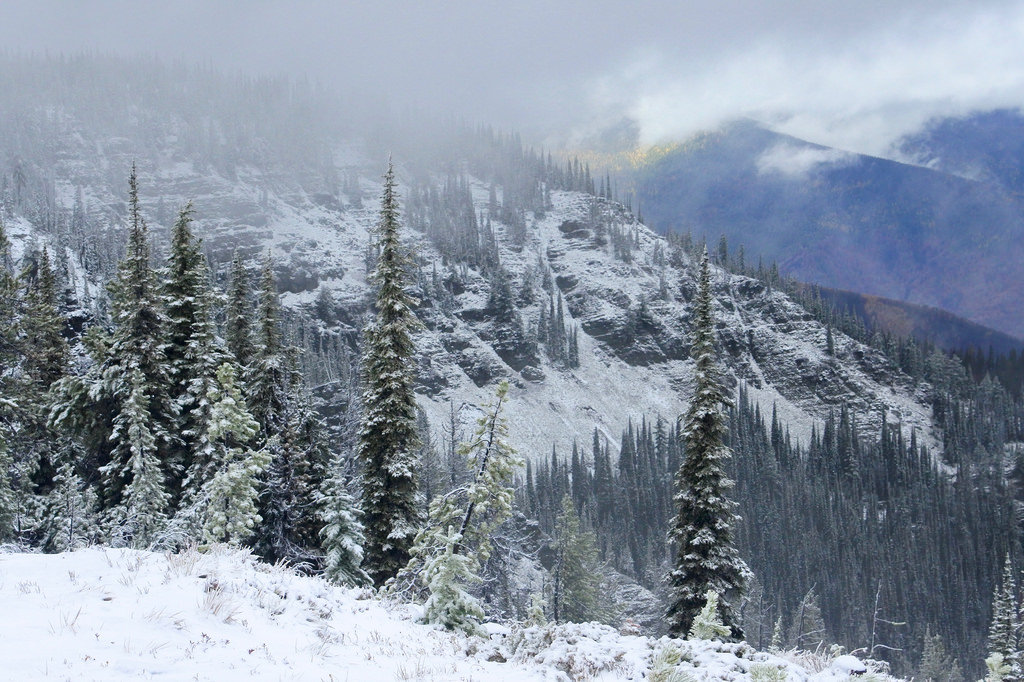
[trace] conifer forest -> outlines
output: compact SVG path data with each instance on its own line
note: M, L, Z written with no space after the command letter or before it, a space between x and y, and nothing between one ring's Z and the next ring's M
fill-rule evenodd
M1024 343L1001 331L960 344L871 313L875 299L791 276L803 253L777 259L696 219L650 229L636 174L595 142L567 152L487 124L378 112L300 78L229 76L212 68L100 55L27 57L0 53L0 307L0 543L3 553L60 554L94 546L174 553L226 545L382 600L416 604L423 622L485 641L500 624L602 623L627 634L746 643L755 650L851 654L901 677L949 682L1024 679ZM710 137L692 148L709 154Z

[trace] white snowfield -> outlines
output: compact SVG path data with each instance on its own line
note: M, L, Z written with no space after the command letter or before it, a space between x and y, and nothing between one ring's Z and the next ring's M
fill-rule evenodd
M192 550L174 554L95 548L57 555L0 554L0 679L20 682L34 680L104 681L131 680L290 680L340 682L413 681L497 682L502 681L629 680L689 681L754 679L760 682L811 682L849 679L849 665L830 668L826 660L783 653L780 657L757 652L745 645L626 636L607 626L590 623L526 628L488 624L489 638L469 637L418 623L419 607L374 598L370 591L339 588L315 577L301 576L286 567L263 565L246 552L216 545L204 553Z

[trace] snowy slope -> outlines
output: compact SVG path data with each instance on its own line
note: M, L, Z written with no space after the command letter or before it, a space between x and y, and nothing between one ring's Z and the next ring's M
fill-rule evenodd
M565 299L567 324L580 324L580 367L570 371L542 361L531 379L506 366L490 346L484 309L489 283L471 269L454 313L422 330L416 338L421 372L420 402L437 431L453 405L466 429L474 422L476 406L490 399L497 381L506 377L513 385L508 408L513 444L528 457L544 456L556 442L564 453L572 439L588 444L596 427L615 449L628 420L660 415L669 421L684 412L692 378L692 363L688 357L688 294L693 288L694 264L688 263L682 271L653 265L655 250L667 253L665 242L617 204L577 192L552 192L553 208L541 219L528 215L529 238L524 249L512 249L503 224L495 223L501 260L518 288L527 270L542 261L550 268ZM358 191L314 193L271 169L240 167L231 179L179 158L171 147L139 164L141 199L158 243L180 207L193 200L197 230L221 275L236 247L254 261L268 252L274 259L285 306L310 308L323 288L329 290L350 321L350 333L364 324L369 297L364 256L376 218L380 165L364 157L350 144L334 155L337 173L358 178ZM883 415L936 452L939 448L926 398L928 387L914 384L876 351L836 333L837 357L826 356L826 329L781 293L766 291L761 282L715 270L716 313L729 379L734 387L742 380L767 415L774 406L797 440L804 441L812 428L845 403L859 416L861 433L874 433ZM132 158L107 146L78 149L71 143L52 170L57 204L69 211L81 189L85 211L96 225L118 225L125 200L116 169L129 167ZM610 247L562 229L566 224L585 223L594 212L603 212L636 233L638 245L629 264L615 258ZM642 339L614 338L617 327L645 299L656 329ZM18 254L30 240L57 248L58 236L32 229L20 215L10 222ZM440 263L440 257L425 236L407 229L407 238L424 264ZM470 179L477 211L486 210L489 185ZM522 310L523 322L535 325L539 312L537 303ZM658 298L660 277L667 278L668 300ZM485 381L466 373L469 366L483 370Z
M341 589L316 578L301 576L284 567L263 565L244 552L214 545L210 551L169 554L95 548L61 555L0 554L0 655L0 681L61 680L113 682L119 680L279 680L375 682L396 680L455 681L651 680L651 662L669 646L683 658L677 666L697 680L749 680L751 671L783 670L789 682L845 680L844 659L833 661L791 653L775 656L756 652L746 645L698 641L674 642L619 634L607 626L592 624L533 627L490 625L490 639L468 637L417 623L418 607L380 600L366 591Z

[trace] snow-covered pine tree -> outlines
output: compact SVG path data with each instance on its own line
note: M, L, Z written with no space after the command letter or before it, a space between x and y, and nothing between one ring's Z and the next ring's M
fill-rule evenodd
M193 210L190 202L179 214L171 233L170 251L165 269L162 294L167 317L165 351L172 396L180 415L175 427L181 439L174 467L184 473L184 480L180 481L182 506L187 508L195 497L188 492L200 490L208 478L212 462L202 456L209 451L204 447L210 419L209 393L216 387L218 367L228 358L216 336L212 316L212 295L207 264L200 240L194 236L191 227Z
M442 624L450 630L458 630L471 634L481 634L480 622L485 614L480 601L467 592L468 584L481 580L475 573L475 559L457 551L462 539L459 533L450 526L442 535L444 544L441 552L427 559L422 572L430 594L424 608L424 622Z
M263 266L260 280L254 352L246 371L247 401L252 414L260 425L260 439L272 459L264 472L264 493L260 497L260 522L255 543L258 552L267 561L309 559L307 547L316 544L315 497L317 486L311 471L320 457L320 444L316 442L314 416L298 399L300 380L295 361L296 348L285 345L280 328L280 305L272 262L268 254Z
M18 307L17 333L18 356L11 368L18 367L9 384L18 406L8 415L17 426L8 437L13 468L9 472L17 505L16 524L20 540L34 542L39 539L39 525L45 521L45 506L42 498L52 487L56 464L62 450L70 445L48 422L50 387L68 372L70 361L69 347L62 336L64 321L58 311L59 306L56 281L50 262L48 248L26 257L28 263L18 281L24 287L12 300Z
M553 580L552 611L554 620L561 622L605 621L609 619L610 609L601 592L602 581L599 569L599 561L594 533L588 529L583 529L571 497L567 493L561 500L561 512L557 518L555 530L556 554Z
M477 419L477 427L472 438L458 447L458 455L464 458L473 478L466 485L438 498L430 513L430 525L442 529L453 523L461 539L458 551L470 553L481 563L487 560L491 552L490 537L511 513L514 491L511 485L515 470L525 463L508 442L508 425L502 411L508 395L509 383L503 380L499 385L493 402L484 406L484 413Z
M247 400L253 415L259 423L262 435L265 440L281 434L285 424L289 392L298 379L291 357L295 351L290 347L285 346L280 327L280 302L271 258L268 253L262 268L258 296L259 305L256 314L255 343L252 360L248 363L246 374Z
M484 407L473 436L469 441L460 444L456 450L457 457L463 458L471 473L470 481L434 499L430 505L428 523L417 535L411 552L412 558L400 575L400 579L407 576L430 589L425 567L445 553L451 531L460 538L453 551L468 558L463 567L478 582L477 571L490 558L492 550L491 537L511 514L514 492L511 485L515 469L523 465L523 461L507 441L508 427L502 412L509 388L508 382L504 381L498 387L495 400Z
M344 585L359 586L370 584L370 577L362 567L364 537L362 524L359 520L355 500L347 489L340 465L335 464L333 473L325 481L319 499L319 514L323 524L320 535L324 556L324 575L333 582Z
M389 163L384 182L377 236L380 253L372 280L377 286L375 321L367 328L363 367L365 389L362 398L363 412L358 436L357 455L363 467L363 519L366 535L364 566L377 586L382 585L408 563L412 544L420 522L417 502L416 459L418 440L415 428L416 405L413 387L415 376L414 347L410 331L418 324L411 308L413 300L403 289L409 260L400 243L398 209L393 166Z
M253 309L248 275L237 250L235 250L231 266L231 278L228 294L224 334L227 347L240 367L247 368L254 354L251 324Z
M1022 669L1022 655L1021 647L1024 624L1022 620L1021 608L1015 571L1008 554L1005 559L1001 583L994 591L992 606L992 618L988 636L988 649L990 654L1000 654L1007 670L1002 679L1006 682L1019 682L1024 676Z
M96 539L98 532L94 511L96 500L92 489L86 486L70 462L64 462L57 469L53 482L53 487L46 498L46 515L42 529L42 541L44 549L51 552L64 552L88 545Z
M217 370L217 387L211 388L208 397L211 407L209 429L209 439L215 469L200 498L206 504L203 534L206 541L240 544L250 538L261 520L256 505L260 490L259 478L270 462L270 453L264 448L254 450L247 446L257 434L259 426L247 409L243 396L235 384L235 373L232 363L223 363Z
M132 432L123 425L135 424L135 434L146 432L153 441L153 449L146 448L147 457L152 456L164 470L159 477L154 473L149 480L165 482L169 478L180 477L181 472L174 469L172 457L178 436L172 432L178 411L169 394L170 378L168 374L165 350L166 317L155 276L151 267L148 228L140 212L136 172L133 164L129 182L129 234L126 254L119 264L116 279L109 284L114 330L107 343L102 344L101 386L89 387L90 404L77 407L88 411L112 407L112 427L108 439L111 450L108 461L100 461L100 493L102 506L108 510L123 504L126 488L135 477L127 459L140 442L131 443ZM145 414L145 423L138 422ZM110 401L105 406L95 404ZM139 409L143 402L146 410Z
M109 469L123 461L129 480L119 504L108 513L108 530L113 544L127 543L137 548L148 548L157 540L166 523L170 496L166 490L165 478L158 455L156 438L153 432L145 377L139 368L132 368L129 381L130 393L114 422L113 438L117 444L112 461L99 472L109 478Z
M694 619L689 632L689 639L716 640L727 640L731 633L731 629L723 624L718 613L718 595L710 588L706 594L706 604Z
M720 614L725 625L731 628L733 637L739 639L743 636L732 607L742 592L747 568L739 557L732 538L732 526L735 520L734 504L725 494L732 484L725 474L723 464L730 453L724 442L727 427L722 407L730 402L723 390L716 365L710 272L706 246L700 264L698 291L694 304L691 354L695 361L695 382L693 396L685 418L683 432L687 454L677 474L675 499L677 514L669 538L677 545L675 565L669 575L670 603L667 614L670 634L684 637L704 604L709 589L720 595Z

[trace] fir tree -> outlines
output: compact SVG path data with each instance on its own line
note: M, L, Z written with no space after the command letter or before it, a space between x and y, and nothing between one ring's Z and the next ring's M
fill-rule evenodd
M1005 560L1001 583L993 595L992 618L988 636L989 653L1001 655L1003 664L1008 668L1003 678L1007 682L1016 682L1022 678L1022 655L1021 648L1022 622L1019 597L1017 592L1018 586L1010 558L1008 554Z
M420 521L417 508L416 457L418 441L415 429L416 404L413 389L415 366L411 330L417 323L411 309L413 301L403 289L408 259L403 252L399 239L398 209L393 168L390 164L385 175L377 243L381 252L372 279L377 286L376 320L367 330L363 369L366 386L362 397L363 413L358 436L357 455L363 467L363 506L366 537L364 564L375 585L380 586L408 563L412 544Z
M191 232L192 208L190 203L180 213L173 229L163 288L163 296L167 318L165 351L172 395L180 415L177 429L182 441L178 464L185 475L183 486L186 500L191 497L187 491L201 489L206 480L201 472L210 470L210 461L202 461L210 418L209 393L216 387L218 368L227 358L216 337L212 317L212 300L207 263L200 242Z
M320 537L324 553L324 575L330 580L341 585L358 586L370 584L370 577L362 567L364 538L363 527L359 519L355 501L347 490L340 468L336 464L334 474L326 479L319 500L319 513L323 526L320 532Z
M732 525L736 519L734 504L724 495L732 484L723 470L724 460L731 455L724 443L727 429L722 407L730 402L724 393L716 367L710 274L706 247L701 261L697 295L694 305L691 354L695 361L695 383L693 396L685 418L683 433L687 454L677 474L675 500L678 512L669 537L677 546L675 565L669 576L670 602L668 613L670 634L681 636L688 632L693 620L704 604L709 589L720 595L722 620L736 638L742 638L732 606L742 591L746 568L733 545Z
M225 329L226 346L240 367L246 368L252 360L254 353L251 325L253 310L248 276L237 249L232 259L230 285L228 293Z
M47 551L56 552L70 551L87 545L96 538L97 530L94 509L96 500L91 488L86 486L71 464L65 461L57 470L53 482L53 487L46 499L46 516L43 528L43 546Z
M610 618L609 607L604 601L601 592L602 584L594 532L581 528L581 522L570 496L564 495L561 502L561 511L556 522L556 553L552 605L554 620L561 622L585 622L593 620L604 621Z
M134 165L129 181L129 239L126 253L119 266L116 279L109 285L113 316L114 330L106 347L102 367L102 394L112 400L114 413L112 429L110 433L111 459L101 466L101 494L104 507L110 509L122 503L125 489L134 475L127 458L139 448L139 442L131 442L131 429L118 428L117 424L134 423L136 434L147 433L154 445L143 449L165 471L158 477L155 472L145 472L151 481L180 478L181 471L171 459L172 449L177 440L172 430L177 411L168 392L170 383L165 354L165 334L166 320L155 276L151 268L148 229L140 211ZM138 422L144 412L145 423ZM91 396L101 392L90 389Z
M467 592L468 583L480 581L473 569L474 559L455 551L463 539L454 528L449 527L444 535L444 546L443 551L427 560L424 567L424 577L430 593L424 608L424 622L442 624L450 630L459 630L469 634L481 634L480 622L485 614L479 601Z
M261 520L256 504L260 489L258 479L269 463L270 455L265 448L255 450L247 446L257 434L259 425L249 412L240 391L235 385L234 367L229 363L224 363L217 370L218 387L211 388L208 397L211 407L209 438L215 471L204 487L203 499L206 503L205 520L203 534L207 541L239 544L250 538Z
M115 543L125 541L138 548L146 548L155 542L165 526L170 497L166 490L165 480L157 450L156 438L151 427L152 420L149 408L150 403L144 375L140 369L134 368L130 376L130 393L124 407L115 419L113 437L118 444L113 461L100 471L108 477L115 462L124 462L129 482L124 490L121 503L112 510L110 532Z
M52 488L56 467L62 451L70 447L67 439L60 436L48 423L50 388L68 373L70 366L70 353L68 345L63 336L64 320L60 314L56 279L50 264L48 251L45 247L37 259L35 277L31 279L27 278L23 312L20 323L21 337L21 375L18 383L19 411L19 427L17 437L13 442L18 459L20 491L26 504L31 497L46 493Z

